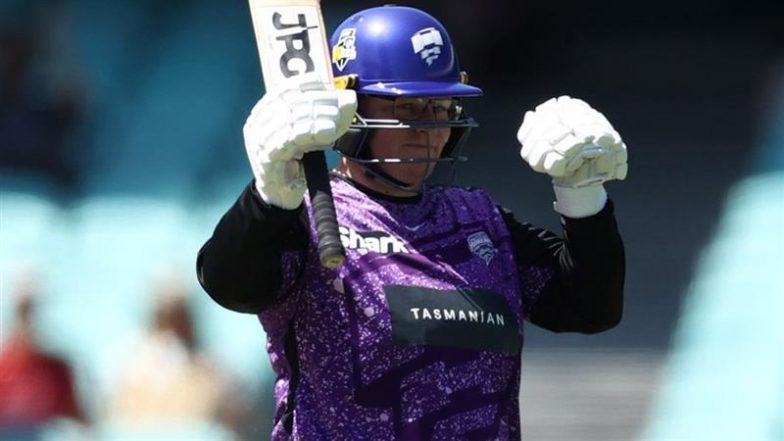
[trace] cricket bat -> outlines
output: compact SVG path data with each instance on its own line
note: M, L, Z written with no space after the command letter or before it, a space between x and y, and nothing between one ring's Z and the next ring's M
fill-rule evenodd
M328 88L334 88L329 50L319 0L249 0L249 3L265 87L271 89L288 78L306 73L315 73ZM318 238L318 251L321 265L331 269L341 266L346 258L340 238L325 156L322 151L305 153L303 162Z

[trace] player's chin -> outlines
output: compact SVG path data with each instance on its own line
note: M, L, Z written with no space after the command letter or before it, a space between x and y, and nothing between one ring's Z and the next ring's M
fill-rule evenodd
M432 172L435 164L425 163L416 163L412 164L401 165L390 174L398 180L407 184L417 187L423 183Z

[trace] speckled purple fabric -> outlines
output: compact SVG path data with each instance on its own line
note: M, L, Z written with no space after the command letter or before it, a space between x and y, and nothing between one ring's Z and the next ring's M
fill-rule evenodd
M484 191L441 187L429 188L419 203L403 203L372 199L343 180L332 178L333 192L347 255L346 265L335 271L320 267L313 243L307 255L284 255L285 289L278 304L259 316L268 336L268 350L277 378L275 387L276 417L273 439L322 440L515 440L520 438L518 401L521 342L516 352L480 351L453 346L396 345L392 338L390 311L383 289L384 285L401 285L443 290L481 288L505 299L514 315L520 343L526 303L536 296L551 273L533 268L520 279L508 230L493 201ZM292 328L296 338L300 372L294 402L294 420L290 434L280 418L286 411L291 375L284 342Z

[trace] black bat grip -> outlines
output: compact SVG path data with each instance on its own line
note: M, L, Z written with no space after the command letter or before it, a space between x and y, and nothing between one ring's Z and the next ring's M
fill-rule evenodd
M314 151L305 154L302 160L312 207L312 211L318 236L318 254L322 266L331 269L340 267L345 262L345 251L340 239L337 220L324 151Z

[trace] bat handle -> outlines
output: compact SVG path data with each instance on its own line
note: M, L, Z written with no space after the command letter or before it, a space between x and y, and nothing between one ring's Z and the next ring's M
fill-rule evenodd
M341 242L340 237L325 155L323 151L314 151L305 154L302 161L310 197L313 215L318 236L318 252L321 265L332 270L339 267L345 262L345 251Z

